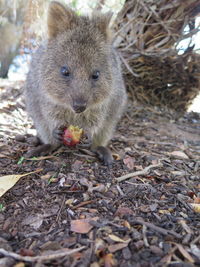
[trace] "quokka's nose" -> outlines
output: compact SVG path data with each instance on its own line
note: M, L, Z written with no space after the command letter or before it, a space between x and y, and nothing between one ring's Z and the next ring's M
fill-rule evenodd
M75 100L73 103L73 108L76 113L80 113L84 111L85 110L87 105L86 101L85 101L81 99L77 99L79 100Z

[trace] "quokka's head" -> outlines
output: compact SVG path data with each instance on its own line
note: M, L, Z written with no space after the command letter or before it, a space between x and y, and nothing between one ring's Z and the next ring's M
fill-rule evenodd
M111 34L109 28L110 20L113 15L109 13L103 14L95 14L90 18L86 16L79 16L71 9L55 1L50 3L48 14L48 34L47 47L42 62L42 69L41 73L44 86L42 90L46 90L51 100L60 105L70 108L77 113L82 112L93 106L97 105L109 97L113 89L112 82L112 55Z

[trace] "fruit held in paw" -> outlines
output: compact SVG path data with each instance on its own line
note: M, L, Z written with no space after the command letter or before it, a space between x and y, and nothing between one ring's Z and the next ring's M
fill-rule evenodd
M83 129L82 129L77 126L70 125L69 127L64 130L63 139L63 141L64 145L73 146L74 146L81 141L80 140L80 139L83 133Z

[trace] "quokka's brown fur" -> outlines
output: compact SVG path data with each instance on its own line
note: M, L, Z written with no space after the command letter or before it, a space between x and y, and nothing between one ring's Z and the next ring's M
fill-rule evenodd
M120 118L125 107L127 98L121 71L119 58L115 50L112 45L112 38L109 28L111 14L95 14L90 18L86 16L79 16L71 9L55 1L50 3L48 14L48 38L38 49L34 55L27 78L25 93L26 102L28 113L32 118L39 137L44 144L59 145L59 142L54 138L53 131L61 125L73 125L81 127L92 136L92 149L101 146L106 146L108 142L111 138L116 125ZM82 112L76 113L73 107L76 102L81 103L85 103L86 109ZM63 65L69 71L70 75L66 77L61 72ZM92 74L99 74L98 78Z

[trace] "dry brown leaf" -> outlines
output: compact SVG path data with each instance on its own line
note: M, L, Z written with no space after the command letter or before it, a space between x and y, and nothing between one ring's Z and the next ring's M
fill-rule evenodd
M200 197L195 197L194 200L195 205L196 204L200 204Z
M0 177L0 198L3 195L19 181L19 179L28 175L42 171L42 169L40 169L38 170L24 174L8 175Z
M108 235L108 237L112 240L116 242L125 243L129 243L131 239L125 240L124 240L117 236L112 234Z
M98 185L88 188L88 192L91 193L94 191L103 193L104 192L106 191L106 186L103 184L98 184Z
M129 229L130 231L131 227L131 226L129 222L125 220L122 224L123 225Z
M104 266L107 267L111 267L115 265L115 261L113 255L114 254L109 254L111 253L107 254L104 256Z
M77 233L87 233L94 227L88 222L93 221L97 221L98 219L98 217L93 217L95 218L80 219L76 220L72 220L71 222L71 226L70 230Z
M128 246L128 243L117 243L119 244L109 245L108 248L109 252L113 253L124 248Z
M133 210L127 207L119 207L116 212L115 215L116 216L123 217L125 215L133 215L134 214Z
M134 168L135 164L135 159L133 157L127 156L123 159L124 164L126 165L128 169L132 170Z
M69 199L65 201L65 205L67 205L71 206L73 204L74 200L74 198L70 198L72 199Z
M175 158L184 159L189 159L189 157L182 151L174 151L167 154L170 154L168 155L175 157Z
M194 203L190 203L190 204L195 212L200 213L200 204Z
M47 180L46 181L50 179L51 177L51 175L50 174L46 174L39 177L43 180Z
M189 262L194 263L194 260L190 255L184 248L182 245L178 244L176 244L176 245L180 252L184 257L184 258L188 260Z
M14 267L25 267L25 263L21 262L20 262L16 264L15 263Z
M159 210L159 213L162 214L170 214L170 211L168 210Z
M116 153L112 153L112 155L115 161L116 159L117 161L121 159L120 155Z
M83 162L79 160L75 160L75 162L71 165L71 169L74 171L78 171L83 164Z

